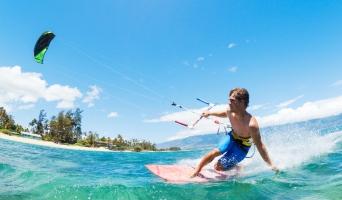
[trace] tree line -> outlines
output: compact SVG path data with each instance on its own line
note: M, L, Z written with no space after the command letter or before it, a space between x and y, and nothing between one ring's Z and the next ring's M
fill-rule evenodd
M77 143L79 143L83 146L100 147L105 147L111 150L122 151L126 150L139 152L140 151L157 151L156 144L150 142L145 140L141 140L135 139L127 140L123 138L121 134L118 134L117 137L113 138L107 137L102 137L100 138L98 134L91 132L85 133L86 137L86 140L81 140Z
M105 137L101 137L95 132L90 131L86 132L82 132L82 110L78 108L74 111L73 110L65 111L60 111L57 116L53 116L49 119L47 118L47 114L44 109L39 112L38 118L34 118L29 124L32 133L40 135L43 140L52 141L56 143L72 144L89 147L104 147L112 150L125 151L123 150L138 151L153 151L176 150L180 150L180 148L174 147L167 149L157 149L156 144L149 142L151 141L134 139L128 140L124 139L120 133L116 138ZM0 107L0 127L1 131L6 133L6 130L17 132L29 131L20 125L16 124L12 116L6 113L6 110L2 107Z
M0 107L0 127L1 131L6 133L8 134L19 133L26 130L20 125L15 123L14 119L13 119L12 115L9 115L6 111L4 107Z
M52 116L50 120L48 120L46 110L41 110L37 119L35 117L29 124L31 128L31 132L35 134L41 135L43 140L53 141L57 143L62 143L73 144L77 143L78 140L82 139L82 132L81 125L82 117L81 115L82 111L78 108L74 111L70 110L66 112L64 111L60 111L57 116Z

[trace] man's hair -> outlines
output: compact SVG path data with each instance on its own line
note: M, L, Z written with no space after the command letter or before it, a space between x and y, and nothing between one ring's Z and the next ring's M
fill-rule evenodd
M249 95L248 91L244 88L235 88L231 90L229 94L230 97L233 93L234 93L237 100L243 100L246 107L247 109L249 102Z

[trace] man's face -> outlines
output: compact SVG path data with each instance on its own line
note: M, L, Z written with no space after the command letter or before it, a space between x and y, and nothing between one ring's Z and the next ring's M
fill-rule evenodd
M236 98L236 94L234 93L230 96L229 97L228 103L230 107L231 112L232 111L236 111L242 109L243 109L243 100L242 100L238 98Z

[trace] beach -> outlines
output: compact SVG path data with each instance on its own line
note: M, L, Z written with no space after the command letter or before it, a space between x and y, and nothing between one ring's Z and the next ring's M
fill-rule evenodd
M11 136L0 132L0 139L4 139L13 141L18 142L29 144L37 145L55 148L59 148L73 150L91 151L110 152L114 152L110 150L102 147L97 148L85 147L73 145L58 144L50 141L46 141L28 138L17 136Z

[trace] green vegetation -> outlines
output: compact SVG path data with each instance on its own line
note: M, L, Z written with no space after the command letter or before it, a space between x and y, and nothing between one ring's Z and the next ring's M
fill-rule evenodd
M160 151L179 151L182 149L179 147L169 147L171 148L167 148L163 149L165 148L159 149L157 150Z
M136 139L126 140L119 134L116 138L104 137L99 138L99 134L91 131L87 132L82 132L82 113L83 111L78 108L74 111L70 110L66 112L64 111L59 112L57 116L52 116L50 120L48 120L46 111L42 110L40 112L37 119L33 119L29 124L32 133L41 135L43 140L50 141L57 143L70 144L88 147L102 147L117 151L133 151L137 152L144 151L177 151L181 148L175 147L167 149L157 149L155 144L145 140L140 140ZM0 106L0 132L10 135L19 134L23 131L28 131L28 129L24 129L21 125L16 124L12 116L7 114L5 109Z
M156 145L144 140L140 141L136 139L129 140L125 140L120 134L115 138L104 137L98 138L98 134L90 132L84 135L86 135L85 139L79 140L77 144L80 145L91 147L103 147L107 148L111 150L122 151L134 151L138 152L143 151L157 151Z
M20 133L6 129L0 129L0 133L1 132L8 135L20 135Z
M53 141L57 143L76 144L75 143L82 138L81 123L81 118L82 120L81 114L82 112L78 107L74 112L70 110L65 113L62 110L57 116L53 116L50 121L47 119L47 115L45 111L41 110L39 114L38 119L33 119L29 124L33 133L41 135L43 140Z
M0 107L0 131L7 134L11 135L12 134L18 134L23 131L26 130L20 125L16 124L12 116L8 114L7 114L6 110L2 107Z

